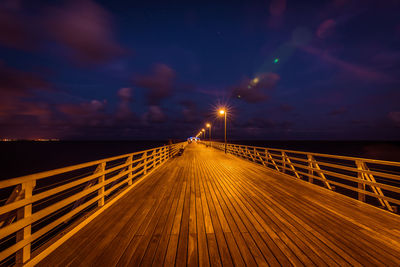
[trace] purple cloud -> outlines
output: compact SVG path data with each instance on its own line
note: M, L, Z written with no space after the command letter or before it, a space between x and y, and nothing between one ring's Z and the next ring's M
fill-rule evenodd
M165 64L158 63L153 66L152 73L148 75L141 76L135 77L133 81L134 85L148 90L147 95L147 101L149 105L159 105L161 101L167 98L172 95L176 74L172 68Z
M348 112L348 109L345 107L339 107L337 108L336 108L332 110L328 113L328 115L333 116L338 116L344 114Z
M318 26L318 28L316 32L317 37L321 39L324 39L330 36L333 32L336 25L336 24L335 20L332 19L328 19L324 21Z
M35 20L31 17L29 17L22 12L21 5L19 1L3 1L0 5L0 45L12 48L24 50L31 50L37 47L38 43L38 34L35 28L37 23L32 23Z
M46 25L50 36L60 44L69 49L72 53L74 59L82 63L91 64L96 64L109 61L123 54L124 50L115 40L112 29L111 16L108 12L99 5L90 0L83 0L79 1L71 1L63 6L48 8L46 17L43 24Z
M121 119L128 118L133 116L133 112L131 110L130 105L133 99L133 90L130 88L121 88L118 92L117 94L120 100L119 105L118 103L117 117Z
M392 111L390 112L389 112L388 116L391 121L397 126L400 127L400 111Z
M351 74L360 79L364 80L373 81L378 81L380 82L385 81L393 81L394 79L388 75L384 73L377 71L373 70L363 66L350 63L335 57L328 53L323 50L310 46L301 46L300 49L310 54L317 56L321 60L336 66L340 68L341 70Z
M277 28L281 26L283 23L283 17L284 13L286 10L286 4L287 6L286 0L272 0L269 7L270 15L268 23L269 27L273 28Z
M154 105L150 105L147 112L143 115L143 120L145 124L152 123L162 123L166 121L167 117L160 106Z

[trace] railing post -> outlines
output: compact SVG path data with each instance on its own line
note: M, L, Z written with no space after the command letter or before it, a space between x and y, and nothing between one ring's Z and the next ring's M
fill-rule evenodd
M358 200L364 202L365 202L365 194L361 192L358 192ZM365 190L366 190L365 184L361 182L358 182L358 189ZM357 161L355 162L358 170L362 170L362 165L360 161ZM358 171L357 174L358 179L363 180L363 175L361 171Z
M133 155L129 156L126 162L126 163L130 164L128 166L128 172L129 170L128 177L128 185L132 185L132 178L133 174L132 173L132 169Z
M269 164L268 161L268 149L265 149L265 161L267 168Z
M281 150L282 162L283 160L282 165L282 172L285 173L286 173L286 168L285 153L282 151Z
M162 150L162 158L161 162L164 162L165 161L166 153L166 147L164 146Z
M98 196L101 196L99 200L98 201L98 206L100 207L104 205L104 187L105 175L102 175L98 177L98 184L101 184L101 186L98 190ZM104 173L106 165L106 162L103 162L99 164L95 171L95 173Z
M312 176L314 175L314 171L311 169L313 168L312 155L307 154L309 155L307 155L308 162L308 166L310 169L308 171L309 176L308 178L308 182L313 183L313 178Z
M144 158L144 167L143 165L144 170L143 174L146 174L147 172L147 152L148 151L144 152L143 156Z
M29 243L16 253L16 265L22 265L30 259L31 255L31 243ZM24 199L28 199L32 197L33 188L35 187L37 181L33 180L22 184L22 188L24 196ZM32 214L32 204L29 204L17 210L17 219L20 220L24 218L30 217ZM16 237L16 241L18 242L28 238L31 236L31 223L25 227L17 232Z

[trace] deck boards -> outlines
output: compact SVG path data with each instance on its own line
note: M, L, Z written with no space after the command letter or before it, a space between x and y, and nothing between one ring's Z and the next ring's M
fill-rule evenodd
M235 265L286 266L292 265L345 266L381 265L400 266L400 217L349 198L268 169L202 145L190 144L182 156L169 161L147 177L145 181L96 218L42 261L38 266L139 266L161 265L194 266L231 266Z

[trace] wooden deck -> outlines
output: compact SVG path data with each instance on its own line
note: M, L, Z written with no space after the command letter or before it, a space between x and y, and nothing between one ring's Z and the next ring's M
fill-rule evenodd
M183 155L167 162L110 208L96 218L41 262L39 266L124 266L175 265L179 266L236 265L294 265L298 266L305 265L332 266L363 265L400 266L400 217L390 213L316 186L287 176L202 145L190 144Z

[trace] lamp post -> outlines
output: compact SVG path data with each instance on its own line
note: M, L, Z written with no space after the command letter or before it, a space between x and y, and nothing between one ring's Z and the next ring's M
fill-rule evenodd
M203 138L205 141L205 131L204 127L201 131L203 134Z
M225 135L224 133L225 137L225 154L227 151L227 119L226 121L227 117L227 113L226 110L222 109L220 109L219 112L220 115L224 115L224 117L225 121L224 124L225 128L224 126L225 132L224 130Z
M209 141L211 147L211 125L212 124L208 123L207 122L206 127L209 128Z

